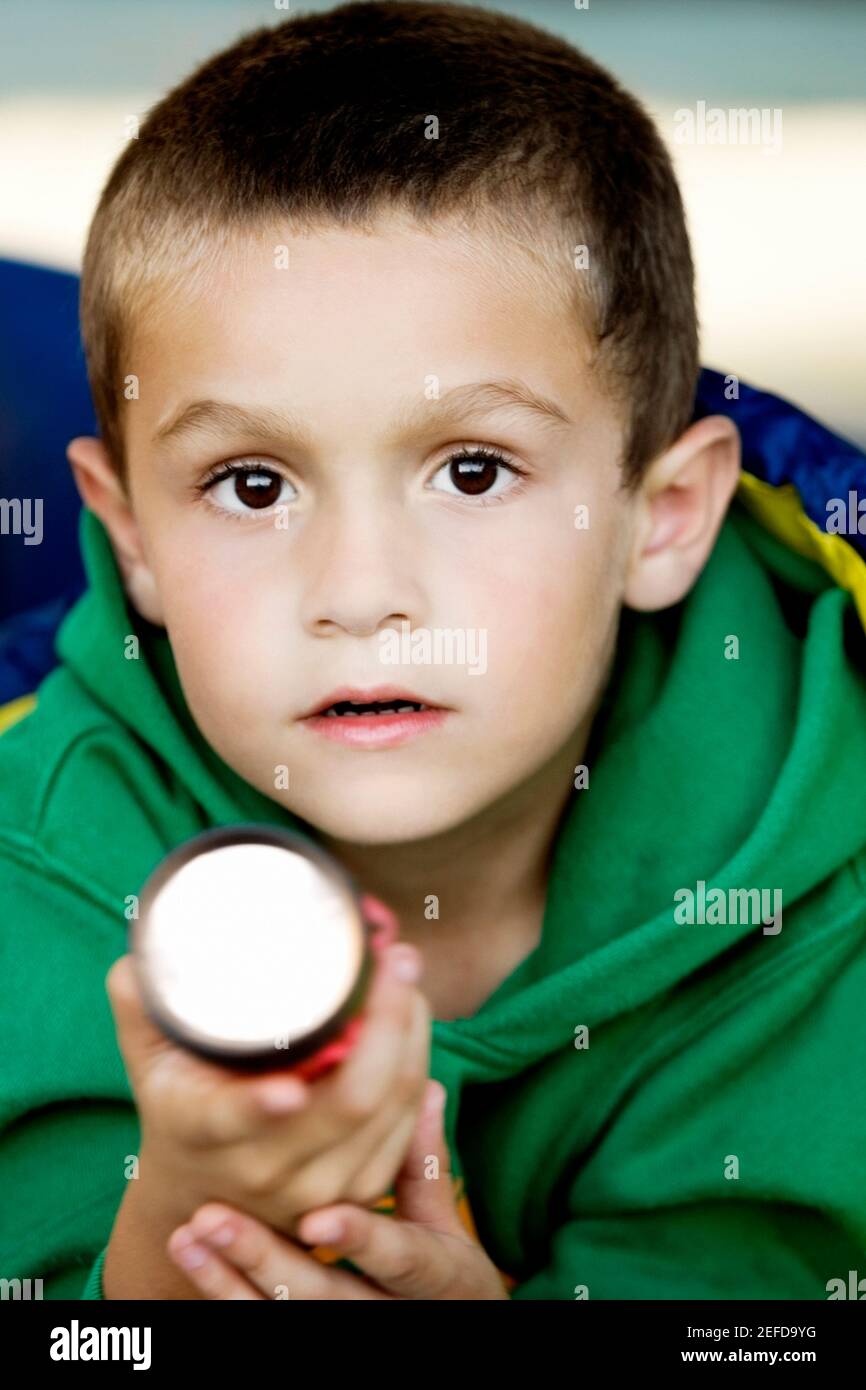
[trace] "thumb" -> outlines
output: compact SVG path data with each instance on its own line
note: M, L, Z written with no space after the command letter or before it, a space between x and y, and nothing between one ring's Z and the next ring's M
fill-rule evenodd
M447 1092L440 1082L430 1079L428 1083L423 1104L409 1148L394 1182L395 1210L400 1218L422 1224L444 1232L464 1231L455 1205L450 1157L444 1130L444 1112Z
M170 1041L152 1020L146 1008L132 955L127 953L116 960L107 974L105 983L114 1019L119 1045L124 1057L134 1065L147 1059L171 1045Z

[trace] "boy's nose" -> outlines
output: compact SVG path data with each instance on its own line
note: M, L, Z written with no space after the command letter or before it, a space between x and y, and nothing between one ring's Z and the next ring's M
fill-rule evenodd
M304 582L302 620L307 629L323 636L329 627L340 628L357 636L370 636L382 628L409 621L413 626L420 624L421 589L406 528L394 514L387 518L366 508L359 511L344 507L313 540L303 563Z

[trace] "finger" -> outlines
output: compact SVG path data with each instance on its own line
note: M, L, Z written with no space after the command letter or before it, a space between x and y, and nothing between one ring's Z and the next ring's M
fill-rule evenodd
M302 1203L302 1211L317 1209L333 1201L340 1200L374 1208L384 1202L411 1140L416 1121L415 1112L407 1114L404 1106L390 1115L388 1132L380 1139L362 1172L352 1171L346 1145L338 1146L331 1151L313 1158L297 1173L296 1178L306 1196ZM301 1213L296 1213L287 1224L278 1223L284 1234L295 1238ZM388 1206L393 1206L393 1196L389 1196Z
M119 1045L132 1070L149 1057L172 1045L162 1030L158 1028L147 1013L132 954L127 953L116 960L105 977L105 984L114 1019Z
M375 1111L386 1099L394 1076L401 1064L402 1053L413 1024L416 990L396 975L398 958L421 960L412 947L390 947L376 968L365 1008L364 1025L355 1048L333 1073L321 1080L322 1098L334 1118L335 1127L344 1128L346 1110L353 1112L357 1107L367 1105Z
M289 1298L312 1300L340 1299L358 1301L382 1300L383 1294L347 1271L330 1268L314 1255L301 1249L296 1243L279 1235L265 1224L234 1208L219 1203L208 1203L196 1211L188 1226L195 1241L209 1249L224 1262L229 1262L236 1272L263 1296L270 1299Z
M427 1093L403 1163L395 1178L395 1208L403 1220L417 1222L443 1233L466 1234L454 1200L454 1184L449 1152L444 1131L444 1109L448 1094L440 1082L431 1079L427 1085Z
M429 1071L430 1049L430 1028L429 1011L420 995L416 1007L412 1034L407 1044L403 1070L416 1073L418 1079L415 1092L410 1096L397 1092L393 1104L389 1104L355 1135L350 1143L359 1155L345 1193L347 1200L364 1201L362 1197L351 1197L350 1193L370 1193L385 1194L391 1186L406 1156L423 1104Z
M370 1206L387 1193L405 1156L422 1102L429 1068L430 1036L429 1012L426 1000L416 991L412 1033L405 1045L401 1068L408 1080L395 1080L384 1102L368 1120L346 1134L338 1142L320 1143L296 1159L307 1170L299 1176L304 1191L312 1195L302 1205L306 1210L340 1199ZM416 1077L412 1092L406 1087ZM289 1236L295 1232L283 1228Z
M416 1122L415 1112L406 1113L404 1108L394 1123L388 1135L383 1138L378 1149L368 1161L364 1169L357 1173L343 1185L339 1200L372 1208L392 1209L394 1205L393 1187L394 1175L399 1169L411 1140Z
M260 1076L239 1073L193 1058L183 1058L184 1079L182 1092L177 1088L177 1076L171 1077L176 1123L193 1145L208 1146L235 1143L267 1134L277 1138L282 1119L305 1108L309 1099L308 1085L301 1078L289 1073Z
M200 1292L210 1300L256 1301L263 1299L265 1295L257 1290L234 1266L226 1262L218 1251L195 1239L191 1229L189 1225L177 1228L169 1238L166 1248L171 1259Z
M412 1299L443 1299L455 1282L454 1252L441 1237L425 1229L384 1214L375 1213L355 1205L337 1204L306 1214L299 1224L299 1236L305 1240L323 1242L351 1260L391 1296Z

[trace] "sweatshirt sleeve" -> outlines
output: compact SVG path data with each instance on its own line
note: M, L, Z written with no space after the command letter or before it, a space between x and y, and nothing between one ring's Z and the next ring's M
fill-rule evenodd
M125 946L123 913L74 887L60 867L22 842L6 854L0 833L0 1010L4 1022L4 1043L0 1057L0 1276L43 1281L45 1299L102 1298L102 1256L129 1181L135 1179L140 1138L138 1118L116 1037L105 982L106 972Z

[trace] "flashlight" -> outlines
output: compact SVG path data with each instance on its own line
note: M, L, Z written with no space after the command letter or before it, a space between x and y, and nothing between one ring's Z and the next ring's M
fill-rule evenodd
M256 824L219 826L190 838L167 855L146 880L139 897L139 916L131 925L131 948L144 1003L152 1021L177 1043L202 1056L231 1067L253 1071L283 1069L309 1080L332 1068L351 1051L362 1025L361 1013L378 954L397 937L397 919L380 900L361 892L352 876L325 849L291 830Z

